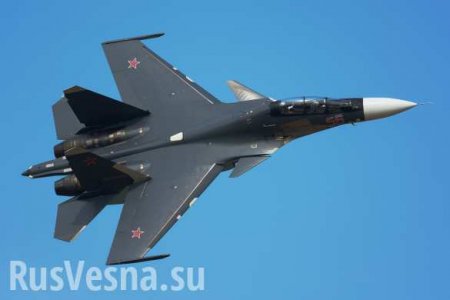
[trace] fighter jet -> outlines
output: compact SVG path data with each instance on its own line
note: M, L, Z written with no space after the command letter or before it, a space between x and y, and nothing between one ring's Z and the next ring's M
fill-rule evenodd
M121 102L78 86L65 90L62 98L52 106L57 138L62 141L54 147L54 159L32 166L22 174L31 178L51 176L65 176L55 182L55 194L73 197L58 205L54 237L64 241L71 241L108 205L124 205L106 264L123 264L164 258L169 254L145 256L192 205L213 180L223 171L232 170L229 177L238 177L267 159L283 146L294 139L337 126L382 118L402 112L417 105L413 102L390 98L353 98L303 97L274 100L236 81L227 82L238 101L234 103L223 103L144 45L142 40L160 37L162 33L104 42L102 45L121 96Z

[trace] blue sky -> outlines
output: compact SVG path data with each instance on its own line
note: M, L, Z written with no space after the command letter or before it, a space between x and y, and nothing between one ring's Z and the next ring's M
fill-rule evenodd
M2 117L2 168L0 184L3 197L0 221L2 236L0 251L0 295L9 299L77 299L84 297L99 299L123 298L164 299L189 298L220 299L346 299L449 299L450 262L449 125L450 107L448 97L450 59L449 4L444 1L348 1L166 1L2 1L0 5L0 46ZM60 266L65 259L75 262L82 258L89 265L102 267L108 253L121 207L112 207L104 211L74 243L68 244L52 239L57 204L64 199L53 194L53 178L32 181L19 175L28 165L51 158L56 139L50 107L65 89L76 84L115 98L119 96L100 46L101 41L161 31L167 34L163 39L146 42L150 47L224 101L234 101L225 84L225 80L236 79L264 94L277 98L304 95L324 95L333 97L386 96L435 104L422 106L392 118L330 130L292 142L259 167L239 179L229 180L226 174L221 175L202 196L196 206L163 238L154 251L172 253L171 258L150 264L164 272L175 266L203 266L206 270L206 292L115 292L8 292L9 260L20 259L32 266Z

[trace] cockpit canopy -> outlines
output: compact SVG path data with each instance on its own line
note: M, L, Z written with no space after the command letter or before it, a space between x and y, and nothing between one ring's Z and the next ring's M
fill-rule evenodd
M291 98L273 102L272 107L272 114L279 115L297 115L322 114L329 113L348 112L361 109L361 103L360 99L333 99L325 97L315 97L303 97Z

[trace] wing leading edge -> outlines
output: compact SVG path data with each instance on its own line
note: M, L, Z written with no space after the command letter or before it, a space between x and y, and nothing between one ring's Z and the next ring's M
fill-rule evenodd
M184 147L176 147L154 152L138 154L148 159L151 166L152 180L131 188L125 199L123 208L108 259L107 264L116 264L133 262L143 260L144 256L176 222L196 200L207 187L218 175L224 168L220 165L213 163L203 162L203 152L198 150L195 145L188 145Z
M123 101L130 104L153 113L163 113L166 111L172 112L181 106L199 107L217 103L221 103L216 98L174 67L164 60L151 50L146 47L140 40L162 36L162 34L152 35L106 42L102 44L106 56Z

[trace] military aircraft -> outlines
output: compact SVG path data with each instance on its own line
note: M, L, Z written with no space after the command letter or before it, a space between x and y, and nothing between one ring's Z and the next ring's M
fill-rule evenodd
M165 258L168 254L145 257L147 253L194 203L211 182L223 171L232 169L230 177L238 177L267 159L281 147L293 139L345 124L377 119L393 115L414 107L417 103L391 98L354 98L300 97L281 100L272 99L235 81L227 82L239 102L225 103L220 101L144 45L141 40L161 37L162 33L104 42L103 47L123 102L115 100L78 86L65 90L64 95L53 107L54 120L58 139L63 141L54 147L55 159L32 166L22 174L31 178L65 175L55 183L55 194L74 197L58 205L54 237L64 241L72 241L108 204L124 204L106 264L123 264Z

